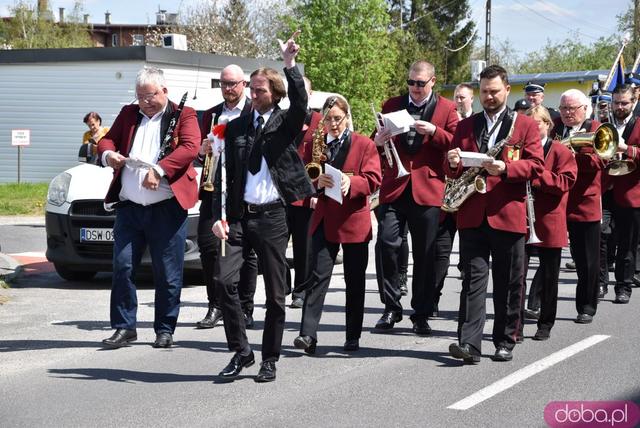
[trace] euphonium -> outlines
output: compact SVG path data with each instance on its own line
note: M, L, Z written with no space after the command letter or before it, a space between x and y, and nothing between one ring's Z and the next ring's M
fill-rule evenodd
M325 141L324 122L329 112L337 100L335 96L328 102L322 121L318 123L313 135L312 150L312 160L304 166L308 175L311 180L315 180L323 173L322 162L326 161L327 157L325 153L327 146Z
M610 123L604 123L597 128L595 132L578 132L571 136L562 140L561 143L573 150L585 147L592 147L596 154L603 160L609 160L613 157L617 150L618 142L619 138L617 129Z

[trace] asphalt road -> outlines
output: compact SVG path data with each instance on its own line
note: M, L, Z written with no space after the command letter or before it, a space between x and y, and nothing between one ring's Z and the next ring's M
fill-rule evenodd
M376 334L371 330L382 311L375 281L371 244L364 329L359 353L344 354L344 287L342 266L336 266L319 332L318 355L311 357L292 347L298 332L301 310L287 309L287 318L277 382L262 385L252 381L259 366L249 367L235 382L223 383L216 375L230 360L222 326L209 330L195 330L194 325L207 311L203 286L187 286L183 291L181 312L173 349L152 349L153 291L148 282L139 288L138 342L127 348L104 351L99 342L111 334L108 315L110 276L102 273L93 282L64 282L43 260L30 261L24 274L10 290L0 290L10 301L0 307L0 419L2 427L29 426L314 426L545 427L544 408L551 401L586 400L633 400L640 403L640 298L637 289L628 305L613 305L611 292L600 305L593 325L574 324L575 272L562 270L557 323L548 342L531 341L536 325L526 325L524 343L516 347L512 362L498 363L487 358L495 352L490 340L493 310L489 299L482 363L468 367L448 356L448 345L455 340L460 281L456 276L457 252L453 256L441 307L441 317L429 322L434 329L433 337L417 337L411 333L410 311L405 309L405 318L388 334ZM34 243L42 242L39 229L0 225L0 242L19 253L45 251L13 242L15 230L30 230ZM258 359L264 315L264 293L260 276L256 298L256 329L247 332ZM409 308L409 295L402 302Z

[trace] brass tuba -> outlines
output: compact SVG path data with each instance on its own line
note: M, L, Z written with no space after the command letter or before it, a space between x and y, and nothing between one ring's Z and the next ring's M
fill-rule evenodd
M334 96L329 100L324 114L322 120L318 124L313 134L312 151L312 160L305 165L305 169L310 179L315 180L322 174L323 170L322 163L326 161L327 157L325 153L326 151L326 146L324 128L324 122L330 110L338 99Z
M573 150L585 147L592 147L595 152L602 160L611 160L617 151L619 137L617 129L611 123L604 123L593 132L579 132L562 140L561 143Z

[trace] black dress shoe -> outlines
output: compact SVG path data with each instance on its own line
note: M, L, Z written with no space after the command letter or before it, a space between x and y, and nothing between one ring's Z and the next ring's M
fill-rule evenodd
M495 361L511 361L513 357L512 352L506 348L504 347L498 347L493 357L494 362Z
M418 319L413 322L413 331L416 335L423 336L431 335L432 331L431 327L429 325L427 320L425 319Z
M584 314L578 314L577 318L576 318L575 322L581 324L588 324L592 322L593 321L593 317L592 315Z
M304 301L302 298L298 297L293 299L290 305L290 308L298 309L303 307L304 303Z
M449 347L449 351L452 357L463 360L466 364L475 364L480 362L480 355L476 352L473 349L470 344L464 344L460 345L456 343L452 343Z
M156 334L156 339L153 345L154 348L168 348L172 346L173 344L172 334L167 332L161 332Z
M515 342L518 344L520 344L524 342L524 337L522 333L521 333L517 335L516 338Z
M603 299L606 295L608 292L608 287L604 286L600 285L602 286L599 286L598 299Z
M629 303L630 297L627 293L621 292L623 293L616 293L616 297L615 298L614 303L621 304L625 304Z
M255 379L255 382L271 382L276 380L276 366L275 362L271 361L266 361L261 363L260 369Z
M632 280L633 284L637 287L640 287L640 273L637 272L633 275Z
M570 261L565 263L565 267L570 270L575 270L576 268L575 262L574 261Z
M538 329L533 337L533 340L540 341L545 341L549 339L550 337L550 332L551 331L547 330Z
M384 313L376 324L375 329L382 330L387 330L392 329L395 323L402 321L402 315L393 312L389 311Z
M524 311L525 317L525 319L531 319L538 320L540 315L540 311L539 309L535 310L526 308Z
M299 336L294 339L294 346L298 349L303 349L305 353L310 354L315 354L316 348L317 340L309 336Z
M208 329L213 328L222 320L223 316L221 310L210 306L207 313L204 318L196 323L196 327L199 329Z
M251 313L244 313L245 328L248 329L252 329L254 325L254 321Z
M241 372L243 368L250 367L255 363L255 358L252 350L249 355L243 356L239 353L235 353L230 362L219 374L220 377L229 379L237 377Z
M358 351L359 349L359 340L357 339L348 339L350 340L346 340L343 346L343 350L346 351Z
M103 344L109 347L116 348L127 346L129 342L137 341L137 334L136 329L130 330L119 328L114 333L112 336L102 341Z
M431 316L434 317L439 317L439 310L438 303L434 303Z

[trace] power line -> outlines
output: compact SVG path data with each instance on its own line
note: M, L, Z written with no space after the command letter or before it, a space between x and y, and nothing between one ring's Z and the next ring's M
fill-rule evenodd
M578 16L573 16L570 18L574 21L580 21L591 26L592 27L597 27L607 34L611 34L612 33L612 29L608 28L606 28L595 23L590 22L583 19ZM550 7L552 7L556 5L554 5L544 0L537 0L541 3Z

